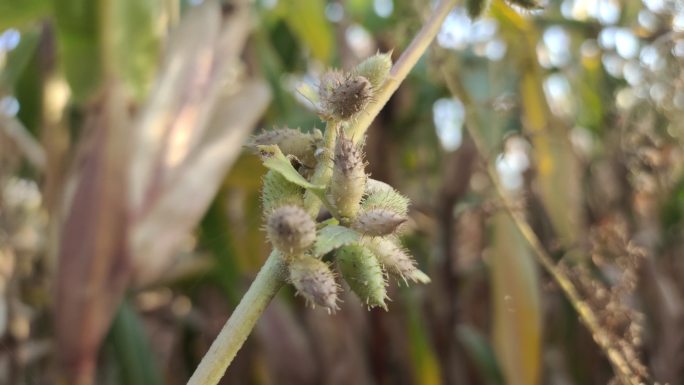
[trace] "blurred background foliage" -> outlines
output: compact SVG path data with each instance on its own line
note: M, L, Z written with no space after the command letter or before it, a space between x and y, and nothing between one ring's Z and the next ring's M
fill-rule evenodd
M540 11L513 10L497 0L480 20L471 21L461 5L448 16L435 43L370 128L366 148L371 176L392 184L412 199L411 219L404 240L434 282L426 287L392 287L389 311L367 309L348 293L338 314L309 309L286 287L271 305L224 378L224 384L607 384L614 375L608 362L552 279L538 267L524 238L505 212L486 171L490 165L547 250L598 314L616 347L630 358L644 380L684 384L684 260L684 178L681 140L684 133L684 4L675 0L552 0ZM184 384L267 255L259 201L261 163L240 146L259 127L287 126L310 130L323 127L309 101L296 90L302 83L315 87L322 71L331 66L349 68L376 51L402 52L428 15L431 2L412 0L267 0L215 3L189 0L0 0L0 384Z

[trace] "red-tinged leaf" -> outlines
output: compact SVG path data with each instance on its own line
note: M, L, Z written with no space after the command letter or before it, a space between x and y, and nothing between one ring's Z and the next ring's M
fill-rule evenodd
M197 224L208 207L219 188L222 180L239 153L242 145L266 107L270 99L270 91L266 84L260 81L253 81L244 85L238 93L223 98L220 102L221 108L213 118L206 136L178 171L173 179L159 192L159 196L134 226L132 241L136 270L136 283L148 282L159 277L173 262L170 258L173 252L183 240L185 235Z
M221 11L216 2L206 2L188 13L174 34L167 58L149 102L136 123L136 145L131 171L131 187L130 191L133 220L132 250L136 267L135 283L144 283L159 278L173 263L171 256L208 207L228 169L237 156L246 137L270 100L269 89L257 81L242 86L238 75L239 57L249 31L248 7L235 7L225 21L221 19Z
M56 283L55 320L59 356L66 369L66 374L71 384L93 384L98 349L121 299L130 276L130 260L127 248L126 180L125 173L128 156L126 132L129 126L124 98L116 86L110 86L92 110L85 127L89 136L82 141L79 156L66 191L66 198L62 210L65 214L60 237Z
M213 68L216 57L215 49L220 29L220 11L216 2L205 2L205 4L190 11L172 34L162 68L146 105L135 121L135 147L131 169L131 203L137 216L150 201L155 199L160 190L187 156L201 136L212 107L217 90L216 81L212 77Z

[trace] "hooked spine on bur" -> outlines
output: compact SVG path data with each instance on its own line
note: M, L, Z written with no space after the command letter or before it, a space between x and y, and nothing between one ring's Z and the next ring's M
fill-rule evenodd
M269 240L288 266L288 280L308 305L323 307L331 313L338 309L338 294L340 287L331 266L335 266L352 291L370 308L375 307L387 308L387 278L390 274L407 282L428 283L430 279L417 268L412 256L398 244L396 234L401 224L407 220L409 200L386 183L371 179L366 175L363 149L363 138L347 138L344 128L372 101L373 95L388 79L392 65L390 53L378 53L365 60L349 72L333 70L326 72L321 79L319 90L321 117L328 122L325 135L316 129L311 133L304 133L296 129L280 128L263 132L253 137L248 146L259 150L265 165L269 170L263 179L262 196L266 232ZM334 218L321 223L315 222L321 204L329 209ZM330 264L322 259L326 255L333 258L335 263Z

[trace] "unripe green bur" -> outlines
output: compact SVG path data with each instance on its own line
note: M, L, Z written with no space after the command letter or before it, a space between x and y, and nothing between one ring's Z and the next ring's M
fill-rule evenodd
M303 189L297 185L288 181L279 173L270 169L265 175L263 179L262 196L263 211L266 215L270 214L272 210L285 205L289 205L302 206L302 201Z
M342 247L336 251L336 258L338 266L345 280L356 295L371 308L376 306L387 309L385 302L387 298L385 277L379 263L376 258L367 247L357 244Z
M385 81L389 75L392 65L391 52L385 53L378 53L366 59L357 65L353 73L364 77L370 82L373 90L377 90Z
M322 109L321 114L325 119L343 121L350 119L364 109L370 100L372 93L372 87L370 82L365 78L361 76L347 75L337 71L331 71L323 75L319 89L319 93Z
M362 202L361 207L366 210L375 209L386 209L394 212L404 217L408 214L408 207L410 200L392 188L389 189L381 189L367 195Z
M316 134L304 133L297 129L285 128L277 128L273 130L264 131L253 137L248 144L249 147L254 147L258 145L278 145L283 154L287 155L291 155L297 158L300 163L310 168L314 167L316 163L315 152L317 144L321 139L320 131Z
M365 235L374 236L382 236L391 234L395 232L399 226L407 220L406 216L401 215L393 211L382 208L376 209L364 210L360 212L351 225L353 229Z
M364 169L365 167L361 152L355 144L344 136L342 130L336 141L333 165L333 170L330 187L330 193L339 215L345 218L355 218L359 210L361 199L364 193L367 176Z
M317 305L325 308L330 312L334 312L338 309L337 302L338 298L337 294L339 287L335 280L335 277L328 264L319 259L304 255L292 259L289 264L289 280L297 290L297 293L303 297L308 305L314 307Z
M466 0L466 6L469 17L474 20L478 18L488 9L489 5L489 0Z
M372 238L365 238L363 242L376 257L381 265L390 273L402 279L408 284L407 280L425 284L430 282L430 278L416 267L416 263L410 254L398 244L396 240L391 237L376 237Z
M395 189L392 186L384 182L370 178L368 178L367 181L364 193L367 195L370 195L379 192L390 190L391 191Z
M266 228L268 237L274 247L286 256L298 255L303 253L314 243L316 236L316 225L307 212L299 206L291 205L286 205L274 209L267 218Z

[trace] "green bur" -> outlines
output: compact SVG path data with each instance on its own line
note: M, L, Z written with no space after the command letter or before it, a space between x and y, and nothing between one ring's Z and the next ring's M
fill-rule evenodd
M262 199L264 213L268 213L281 206L290 205L303 206L303 189L297 185L288 181L277 171L269 170L263 178Z
M336 258L338 266L345 280L356 295L371 308L377 306L387 310L385 302L387 298L386 287L386 281L382 270L375 256L368 248L358 244L354 244L341 247L336 252Z

